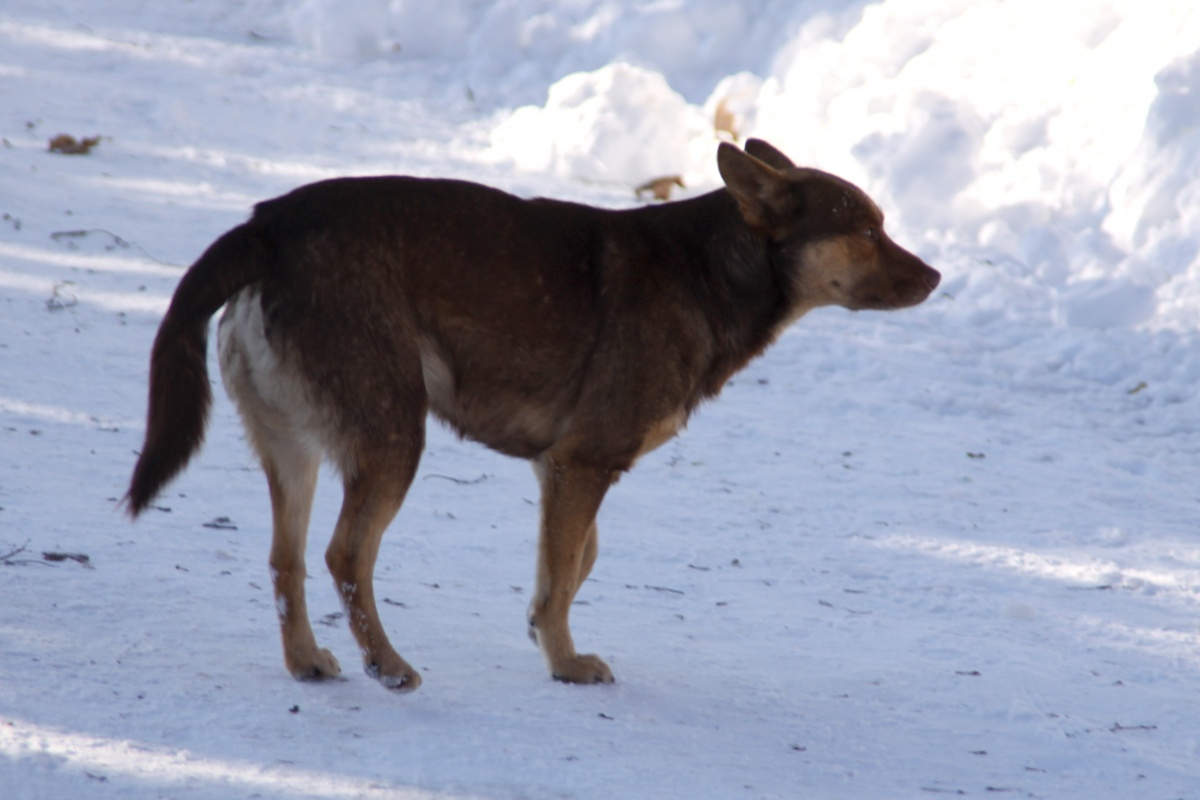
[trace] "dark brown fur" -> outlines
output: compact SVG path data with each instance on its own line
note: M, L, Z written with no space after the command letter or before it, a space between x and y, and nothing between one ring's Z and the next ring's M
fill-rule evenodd
M567 625L571 602L597 557L596 513L610 484L641 455L674 436L698 403L716 394L732 374L765 349L789 323L818 305L887 309L919 304L937 285L939 274L885 236L880 209L855 186L825 173L800 168L765 142L749 140L745 152L723 143L717 159L727 188L687 200L623 212L549 200L523 200L474 183L396 177L335 180L309 185L258 206L252 219L219 238L182 279L153 347L147 437L126 498L136 517L200 446L209 402L205 349L208 319L227 302L219 333L222 375L267 475L275 523L271 561L287 666L300 679L337 675L338 661L315 643L304 601L304 547L318 462L328 457L344 477L344 505L325 557L347 609L368 672L393 689L415 689L421 678L391 647L376 612L371 578L381 536L405 497L423 449L425 416L430 410L462 435L533 463L543 491L537 584L530 610L530 630L555 678L570 682L611 682L612 674L599 657L577 654Z

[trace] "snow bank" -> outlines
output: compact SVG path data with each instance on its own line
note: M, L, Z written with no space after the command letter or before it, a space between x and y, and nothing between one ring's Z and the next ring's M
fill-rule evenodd
M913 0L892 0L866 8L859 23L839 42L821 35L819 20L806 25L758 97L755 132L801 158L861 182L909 233L921 232L935 257L957 251L1000 251L1011 265L1057 292L1059 319L1088 328L1140 324L1156 316L1158 297L1176 290L1164 285L1193 260L1200 233L1170 207L1197 182L1174 168L1196 145L1186 134L1195 107L1178 100L1199 84L1196 70L1170 64L1200 48L1200 23L1183 3L987 2L924 3ZM1163 244L1152 255L1151 228Z
M1144 135L1128 167L1120 172L1110 189L1111 210L1104 220L1104 229L1124 252L1130 253L1120 267L1130 274L1141 276L1148 284L1159 286L1159 321L1176 328L1195 328L1200 308L1200 122L1200 52L1194 52L1169 65L1156 75L1157 95L1150 108Z
M545 107L523 106L495 129L492 138L494 151L524 169L591 181L636 184L653 177L686 173L689 167L688 144L700 138L704 125L699 112L671 89L662 74L619 62L590 73L572 74L552 85Z
M393 36L402 57L454 64L475 93L517 110L501 115L488 156L566 179L634 184L675 173L697 189L719 185L712 154L719 138L756 135L770 140L797 159L860 182L888 210L892 227L932 259L999 265L1013 278L1041 286L1056 321L1083 327L1150 325L1193 327L1200 305L1200 132L1200 104L1200 19L1187 0L1065 0L1051 4L1033 0L894 0L829 9L816 2L704 0L629 4L600 0L553 3L546 0L357 0L351 3L305 0L291 16L298 37L326 55L357 58L389 52ZM987 293L987 279L973 276L958 288Z
M305 0L289 13L289 21L297 40L325 56L342 59L365 59L378 56L392 49L387 39L389 27L389 9L386 0L357 0L345 3L334 0Z
M294 33L301 42L332 58L356 58L396 50L409 59L453 59L460 64L476 95L522 103L543 100L548 85L571 73L596 70L620 60L659 72L691 102L700 104L722 78L740 71L768 72L774 57L800 21L824 12L825 0L679 0L675 2L627 2L620 0L311 0L300 0L289 15ZM834 28L841 30L865 1L852 0L838 13Z

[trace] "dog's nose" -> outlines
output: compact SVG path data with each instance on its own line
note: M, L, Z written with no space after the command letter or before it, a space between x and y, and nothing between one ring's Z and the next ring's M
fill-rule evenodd
M925 284L931 292L939 285L941 278L940 272L930 267L926 266L925 269L925 273L923 277Z

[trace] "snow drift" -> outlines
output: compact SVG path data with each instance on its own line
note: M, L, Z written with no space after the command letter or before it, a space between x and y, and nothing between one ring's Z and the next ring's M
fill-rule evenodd
M848 4L836 11L811 2L693 0L629 5L601 0L568 3L464 0L333 3L309 0L292 16L299 37L329 56L386 52L393 36L403 59L468 59L472 84L493 87L492 101L500 105L541 82L547 86L544 103L519 107L496 125L491 155L530 171L583 180L635 184L661 175L682 174L699 189L716 185L714 118L720 105L735 115L738 135L765 137L800 161L835 172L863 185L932 259L955 252L1004 264L1044 284L1060 321L1079 326L1193 326L1197 318L1200 184L1196 91L1200 91L1200 18L1186 1L1121 2L1010 0L895 1Z

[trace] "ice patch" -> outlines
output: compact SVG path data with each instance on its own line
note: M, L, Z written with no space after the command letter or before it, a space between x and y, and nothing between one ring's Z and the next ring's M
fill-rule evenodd
M51 758L54 765L66 764L97 781L107 781L108 777L135 786L146 784L162 788L159 793L192 793L199 787L214 785L231 788L233 793L251 795L290 795L328 798L373 797L389 796L411 800L449 800L450 794L413 788L381 789L379 781L301 767L294 764L281 765L263 764L257 760L213 757L175 746L162 748L150 740L144 742L120 738L107 738L78 733L20 719L10 719L0 729L0 753L10 762Z
M1195 581L1195 571L1189 568L1174 569L1164 566L1152 568L1122 568L1109 559L1100 560L1071 550L1039 552L1032 549L949 540L910 535L888 535L871 541L877 546L898 551L919 553L953 562L973 564L982 568L1023 574L1068 585L1089 588L1122 586L1150 594L1166 588L1181 594L1190 594Z

